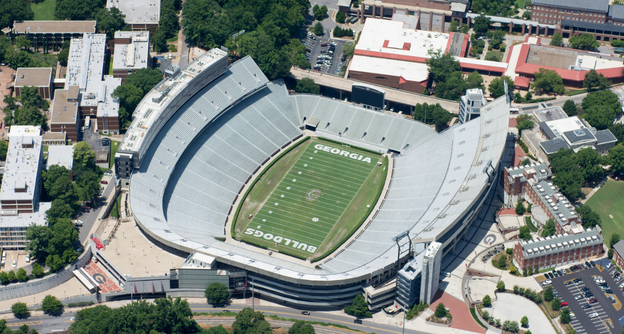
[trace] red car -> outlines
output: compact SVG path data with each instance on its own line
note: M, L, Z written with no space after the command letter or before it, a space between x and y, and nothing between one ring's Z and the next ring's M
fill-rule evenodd
M568 306L568 303L566 302L562 302L561 304L561 308L562 307Z
M99 183L104 184L108 184L108 181L104 180L103 180Z
M597 301L597 299L595 298L591 298L589 301L590 304L596 303Z

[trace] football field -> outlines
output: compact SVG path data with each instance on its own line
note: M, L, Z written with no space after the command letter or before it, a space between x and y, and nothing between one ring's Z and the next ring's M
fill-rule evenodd
M319 250L338 222L350 219L345 214L356 196L377 166L380 156L336 143L314 141L309 141L301 154L254 216L250 219L243 231L242 239L250 242L257 243L269 248L287 250L303 257L309 257ZM360 210L369 210L368 205L372 208L377 199L371 203L362 203Z

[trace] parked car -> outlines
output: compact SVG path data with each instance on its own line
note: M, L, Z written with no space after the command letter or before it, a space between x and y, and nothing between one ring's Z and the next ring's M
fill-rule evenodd
M582 280L579 278L577 278L572 281L576 284L582 283Z
M562 307L568 306L568 303L566 302L562 302L561 304L561 308Z
M594 296L592 292L586 292L585 294L585 298L592 298Z
M358 319L354 319L354 323L361 324L362 324L362 320Z
M108 184L108 181L104 180L102 180L101 179L100 184Z
M17 260L13 260L12 267L15 268L17 264Z
M561 270L557 270L557 272L559 276L563 276L564 274Z
M84 225L84 221L82 220L76 220L75 225L75 226L80 227L82 227Z
M608 263L606 267L606 269L610 269L612 265L611 263Z
M546 286L547 285L549 285L553 282L550 280L545 280L542 284Z
M586 292L590 290L588 287L584 287L580 290L583 292Z
M575 283L572 281L566 281L565 284L567 286L572 285Z
M582 295L577 295L576 297L575 295L575 300L578 300L582 298Z
M589 301L590 304L596 303L597 301L597 299L595 298L591 298Z
M301 314L304 315L310 315L310 312L308 311L302 311Z
M591 305L587 304L588 305L584 305L583 308L584 309L588 309L592 307Z
M595 311L593 314L592 312L589 316L590 319L597 317L598 315Z
M591 263L589 261L585 261L585 263L588 267L592 267Z
M613 294L613 291L611 289L607 289L606 288L605 293L609 294Z

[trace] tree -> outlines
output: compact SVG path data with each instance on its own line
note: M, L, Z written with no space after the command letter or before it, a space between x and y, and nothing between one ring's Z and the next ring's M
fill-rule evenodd
M205 297L207 298L208 302L214 305L221 305L226 303L229 299L230 294L229 293L228 287L223 284L218 282L214 282L207 286L205 290Z
M559 311L561 308L561 299L560 301L559 297L555 297L551 302L551 308L555 311Z
M272 333L270 325L265 319L263 313L259 311L255 311L248 307L240 311L236 316L236 320L232 326L232 334L250 334L254 333L263 334L268 334Z
M515 333L519 331L519 326L517 321L513 321L507 320L503 322L503 329L510 332Z
M562 46L563 37L562 36L560 33L555 33L551 38L550 46Z
M20 268L17 272L16 276L18 281L21 282L26 282L28 279L27 274L24 268Z
M504 269L506 268L507 260L507 256L504 254L500 254L502 255L498 258L497 263L496 263L499 269Z
M489 295L485 295L483 298L483 306L488 307L492 306L491 305L491 297Z
M574 116L578 115L578 110L573 100L566 100L566 101L563 106L563 110L565 111L568 116Z
M74 146L74 169L78 166L84 168L92 168L95 164L95 153L87 142L80 142Z
M474 19L473 29L476 33L481 34L482 34L489 30L490 20L490 18L489 18L484 15L480 15ZM474 12L474 7L473 10Z
M363 317L372 318L372 313L368 310L368 305L364 298L360 293L354 299L351 306L345 307L344 312L350 315L358 317Z
M207 330L207 334L229 334L229 332L221 325L215 327L214 326L210 328Z
M312 325L301 320L298 320L294 322L294 323L288 331L288 334L315 334L315 330L313 326Z
M551 218L549 218L546 222L542 229L541 237L551 236L555 234L556 233L555 224L554 220Z
M450 24L449 31L452 32L458 32L459 24L460 23L456 20L452 20Z
M618 123L609 127L609 129L614 136L616 137L618 141L616 142L619 144L623 142L624 142L624 124Z
M566 324L570 322L571 320L570 309L566 307L561 312L560 319L563 324Z
M463 77L463 73L460 71L456 71L449 74L444 80L440 81L436 81L435 91L435 95L440 98L452 100L457 100L464 95L467 88L467 84Z
M516 117L516 121L517 123L516 127L518 130L520 137L521 135L523 130L532 129L534 126L534 122L532 116L529 114L521 114Z
M0 282L4 285L6 285L10 283L10 281L6 272L2 271L0 273Z
M446 316L447 315L447 311L443 303L440 303L436 306L435 315L438 318L442 318Z
M463 23L460 28L461 33L467 34L468 33L470 28L469 27L467 24Z
M295 89L296 92L301 93L315 94L315 95L319 94L320 90L320 86L314 82L314 80L310 78L303 78L300 80L298 80Z
M500 280L497 284L497 286L496 286L498 291L501 292L505 291L505 285L504 281Z
M495 98L497 98L504 95L505 93L504 86L504 82L507 82L508 91L513 93L514 87L514 83L512 79L510 77L506 76L501 76L503 77L498 77L492 80L488 88L491 96Z
M158 28L152 36L151 36L154 49L154 51L159 52L166 52L168 51L168 47L166 34L163 29ZM120 87L122 86L118 86L118 88Z
M95 15L95 19L97 23L97 29L98 33L106 33L108 39L114 38L114 32L122 29L125 25L125 15L116 7L111 7L110 9L104 8L100 8L96 11Z
M68 19L73 20L85 20L91 17L96 12L98 8L104 8L106 1L102 0L85 1L79 0L57 0L56 4L55 13L56 18L60 20Z
M48 227L44 226L36 225L33 223L27 228L26 233L26 238L29 242L27 243L26 248L35 259L45 259L47 256L47 251L50 238L50 231ZM34 264L33 269L34 271Z
M581 106L585 113L583 116L590 124L600 130L608 128L613 122L617 114L621 112L621 105L616 94L615 94L609 90L601 90L589 93L582 101Z
M459 63L452 54L448 53L443 54L440 50L431 53L431 58L427 61L428 69L429 73L433 80L437 83L443 82L450 78L451 74L455 72L461 71Z
M421 104L416 104L413 114L414 120L420 121L426 124L436 124L436 130L439 131L443 130L451 119L452 115L445 109L439 104L432 105L428 105L429 104L425 103Z
M28 316L29 315L29 311L27 306L26 303L22 302L17 302L13 304L12 303L11 310L12 312L16 318L24 318Z
M529 227L527 226L522 226L519 230L519 237L524 240L527 241L532 239L532 238Z
M610 240L609 245L612 249L614 246L614 245L618 243L621 239L620 235L618 233L614 233L613 235L612 233Z
M524 215L525 211L526 213L526 208L525 208L523 203L522 200L519 200L516 205L515 210L516 214L520 215Z
M318 22L314 25L313 29L313 33L318 36L319 36L323 35L324 31L324 29L323 25L319 22Z
M339 23L344 24L346 19L346 16L344 12L338 11L336 14L336 22Z
M33 263L32 268L32 274L36 277L38 278L43 276L44 275L44 271L42 266L37 263Z
M163 76L160 70L151 68L142 68L127 77L125 83L127 85L132 85L136 87L141 89L144 93L148 92L161 81L163 80Z
M344 54L348 57L352 57L354 54L355 47L355 43L347 43L349 44L345 44L342 49Z
M609 150L608 156L611 162L611 170L617 172L624 173L624 146L623 144L619 144Z
M602 90L606 88L612 84L609 79L605 77L602 73L599 74L596 70L592 69L587 73L585 74L585 78L583 82L583 87L591 91L594 87L598 87L598 89Z
M46 211L48 226L53 226L59 219L72 217L76 211L71 205L67 204L64 200L60 199L55 199L52 203L51 208Z
M48 250L48 254L58 255L62 255L65 250L69 249L73 249L72 244L78 240L79 234L71 220L67 218L63 218L58 220L50 229L51 231L51 237L49 241Z
M23 49L28 50L31 46L31 41L25 37L23 36L19 36L17 37L16 37L14 42L16 47L19 49Z
M113 92L112 96L120 99L120 106L119 113L121 125L122 128L125 129L131 124L131 116L135 109L138 105L144 95L143 90L137 87L126 82L126 83L117 87Z
M0 16L0 29L2 29L13 26L14 21L34 20L34 13L31 8L29 1L19 0L5 0L0 2L0 13L3 13Z
M63 309L63 304L54 296L50 295L46 295L43 300L42 303L42 310L47 314L53 314L58 312Z
M535 79L532 85L533 90L536 92L563 94L565 88L561 77L556 71L543 68L540 68L539 71L534 73Z
M550 302L554 299L554 294L552 286L548 286L544 291L544 295L543 296L545 301Z
M478 89L485 90L485 86L483 84L484 81L482 76L476 71L474 71L467 76L466 80L467 88L470 89Z
M593 35L586 33L578 36L573 36L569 38L570 46L573 48L588 50L593 50L598 48L600 44L598 43Z

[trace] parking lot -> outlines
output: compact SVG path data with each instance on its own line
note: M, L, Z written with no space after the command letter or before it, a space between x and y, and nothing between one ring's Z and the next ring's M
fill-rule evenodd
M330 33L328 32L322 36L316 36L310 32L302 41L306 47L307 52L306 55L313 69L323 73L335 74L339 73L345 58L342 56L342 47L346 41L340 40L329 40L326 36Z
M551 281L556 296L560 298L562 302L568 303L572 315L571 324L577 333L619 333L623 330L620 320L624 321L624 311L622 307L623 294L621 285L624 283L613 265L606 268L610 263L609 259L595 261L596 263L588 262L589 266L585 265L573 270L569 268L560 271L562 275L553 276L551 272L545 277Z

